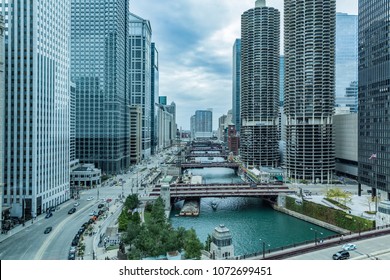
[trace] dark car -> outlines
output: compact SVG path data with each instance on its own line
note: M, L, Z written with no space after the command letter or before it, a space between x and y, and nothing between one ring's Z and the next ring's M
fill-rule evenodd
M53 206L49 208L50 213L51 212L55 212L56 210L56 208L57 207Z
M44 232L44 234L47 234L51 232L52 228L53 227L47 227Z
M99 209L104 207L104 204L99 204L98 207Z
M76 208L75 207L71 208L68 212L68 214L72 214L76 212Z
M78 246L79 240L77 239L73 239L71 245L72 246Z
M68 258L68 260L75 260L75 253L69 253Z
M53 217L53 213L52 212L48 212L45 217L47 219L51 217L52 215Z
M349 259L350 257L350 253L347 251L340 251L338 252L333 255L333 259L336 260L342 260Z

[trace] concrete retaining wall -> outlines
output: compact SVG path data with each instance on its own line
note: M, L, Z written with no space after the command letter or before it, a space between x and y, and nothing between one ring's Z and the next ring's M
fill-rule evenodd
M287 209L283 207L280 207L274 204L271 206L276 210L289 215L297 218L311 223L325 228L339 233L342 234L349 233L350 231L341 228L322 221L315 219L310 217Z

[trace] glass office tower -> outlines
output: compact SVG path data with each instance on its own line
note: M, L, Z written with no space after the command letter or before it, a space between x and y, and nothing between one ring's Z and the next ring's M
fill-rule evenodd
M351 87L357 83L358 78L358 49L357 45L358 41L358 15L351 15L344 13L336 13L336 45L335 49L336 65L335 88L336 106L343 106L350 107L352 112L357 112L357 91L351 91ZM350 94L356 93L354 97Z
M130 163L130 117L126 97L126 49L128 5L128 0L71 0L71 64L71 76L76 88L76 157L83 163L93 163L105 172L114 174L119 173L126 169Z
M256 7L243 13L241 17L241 125L240 152L242 160L248 166L277 166L279 158L278 143L278 120L279 98L279 68L280 46L280 13L277 9L265 6L265 0L256 0Z
M386 0L359 0L359 40L358 46L359 54L358 86L359 96L359 132L358 149L359 179L360 183L373 187L373 195L376 195L376 189L387 192L387 199L390 199L390 85L390 54L389 50L390 42L390 1Z
M153 155L157 152L158 140L158 113L159 93L159 60L157 48L155 43L151 43L151 151Z
M129 21L129 30L128 35L129 47L128 51L129 57L129 63L127 68L129 85L129 96L131 105L139 105L142 109L142 155L144 159L151 156L151 137L152 123L151 118L152 114L151 99L151 77L152 67L151 63L152 53L151 43L152 29L149 21L131 13L130 12Z
M5 19L5 109L1 111L5 116L5 144L3 205L10 208L10 215L28 219L44 212L49 207L57 205L68 199L70 195L69 184L70 173L69 166L70 129L69 125L70 69L70 0L59 1L37 0L10 0L0 2Z
M334 100L335 72L335 27L336 5L335 0L284 0L284 7L285 76L284 101L284 110L287 118L286 127L286 157L284 162L288 177L304 181L327 183L331 182L335 163L333 128Z

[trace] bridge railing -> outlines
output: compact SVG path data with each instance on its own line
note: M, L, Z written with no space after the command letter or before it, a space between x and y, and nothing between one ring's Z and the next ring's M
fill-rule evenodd
M358 232L352 232L334 235L323 238L318 238L316 245L314 240L308 240L301 242L275 248L269 249L264 251L265 259L283 259L297 255L306 253L339 245L358 240L374 237L390 233L390 225L384 225L386 226L377 227L374 229ZM246 254L232 258L233 259L245 259L259 256L261 259L263 255L263 251L257 251L257 252Z

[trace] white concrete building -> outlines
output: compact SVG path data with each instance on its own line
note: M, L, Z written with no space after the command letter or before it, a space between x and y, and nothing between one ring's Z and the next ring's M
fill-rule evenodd
M3 201L4 205L10 208L10 215L25 218L37 215L44 212L48 207L57 205L69 199L70 195L69 179L70 175L69 163L70 129L69 113L70 79L70 0L58 1L38 0L34 1L26 0L5 0L0 3L5 19L5 39L7 43L5 47L5 98L7 105L5 109L6 120L5 125L5 170L4 179L5 183Z
M335 140L335 149L336 165L335 169L336 173L341 175L345 175L350 177L357 178L358 174L358 114L354 113L348 114L335 115L333 119L334 132Z
M234 247L232 243L232 237L231 233L229 229L223 225L219 225L219 226L215 228L213 233L212 234L212 241L210 245L210 250L211 258L217 260L226 259L234 257Z

